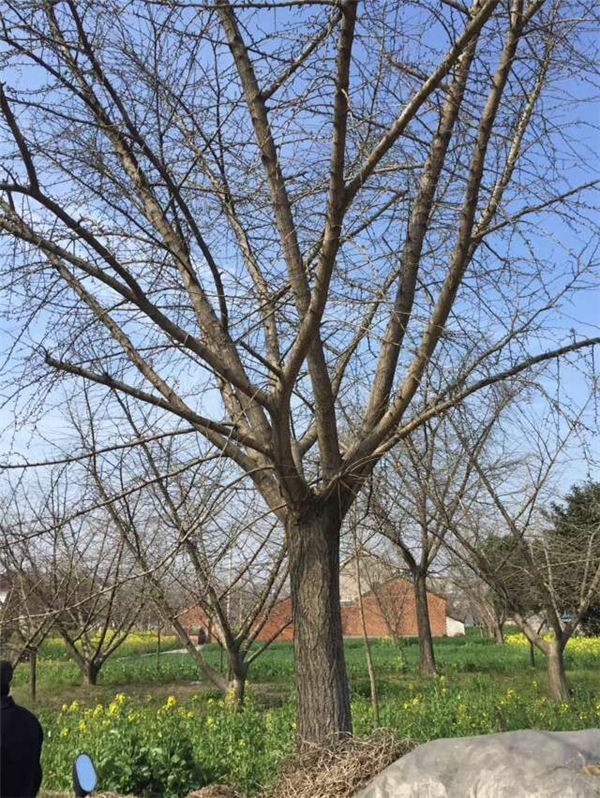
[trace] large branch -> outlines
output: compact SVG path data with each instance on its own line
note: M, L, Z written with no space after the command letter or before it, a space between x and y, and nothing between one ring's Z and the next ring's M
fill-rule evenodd
M362 431L368 431L379 421L387 406L404 338L410 319L414 302L417 278L424 241L428 230L433 203L455 125L464 96L468 77L478 38L478 34L472 38L459 59L456 73L448 89L445 102L441 111L437 130L432 140L410 216L402 260L402 273L394 305L383 338L369 399L362 423Z
M374 429L356 447L359 457L376 449L395 428L418 389L422 375L435 349L451 311L459 288L472 255L471 243L486 157L493 127L514 61L525 20L532 16L531 6L526 17L522 12L523 0L513 0L505 41L486 101L481 116L470 162L469 171L461 212L459 230L447 273L429 321L424 329L419 346L393 401ZM538 0L532 5L537 8L544 0Z
M481 379L457 391L451 396L440 402L434 401L409 421L400 427L396 433L372 454L377 457L388 451L400 440L406 437L430 418L444 413L448 410L459 405L469 396L489 386L509 380L541 363L559 358L579 350L600 345L600 337L586 339L552 350L531 357L510 368Z
M116 279L104 269L73 253L41 235L16 214L8 202L0 200L0 208L4 209L5 215L0 217L0 230L4 230L19 239L33 245L51 258L58 258L73 265L77 269L98 280L136 306L169 337L198 356L220 376L251 398L268 407L271 400L262 390L248 381L245 375L241 375L224 361L220 353L175 323L153 303L134 277L123 267L115 256L94 236L50 198L39 192L33 198L50 210L87 244L116 272L123 282ZM30 195L29 189L16 185L0 184L0 189Z
M437 89L464 52L472 39L478 36L481 30L499 4L499 0L486 0L480 10L475 13L466 25L464 30L436 68L409 101L390 128L383 135L353 179L346 186L344 201L347 207L352 201L360 189L373 173L385 155L403 133L418 111L433 92Z
M46 9L51 28L59 44L59 48L101 130L109 139L122 166L141 201L145 216L160 236L166 249L172 256L186 290L199 326L216 346L220 357L239 378L246 378L243 365L227 331L227 311L224 292L217 264L179 190L162 162L153 152L130 117L118 93L114 88L95 55L74 2L68 2L75 23L81 49L85 52L97 79L109 94L133 138L141 147L143 152L164 179L173 197L178 203L197 240L215 281L222 312L221 324L217 319L191 262L188 246L177 228L171 225L152 188L150 182L126 136L123 135L100 100L72 52L59 26L52 7ZM246 408L257 428L263 435L268 435L269 427L263 411L255 405L253 395Z
M251 118L256 140L267 177L275 219L283 252L290 277L290 281L300 316L304 315L309 302L310 293L296 231L291 205L267 113L266 105L261 93L254 69L236 19L234 11L229 0L224 0L219 6L219 15L240 79Z
M45 359L46 363L57 370L74 375L125 394L152 406L161 408L190 422L214 445L236 462L244 467L248 465L246 461L247 456L235 446L234 441L260 452L260 445L251 438L237 432L235 427L214 422L196 413L189 408L171 400L154 395L126 383L106 373L98 373L78 365L54 358L50 354L46 354ZM256 466L253 462L251 467Z
M312 367L312 382L315 400L317 434L323 463L323 472L326 477L338 470L341 461L334 404L334 396L319 335L319 330L329 291L330 282L339 248L343 217L344 172L349 104L348 96L352 45L356 20L357 2L353 0L344 6L336 63L336 81L333 112L333 129L330 162L330 175L325 225L321 240L319 257L315 272L315 283L297 335L286 360L282 382L288 392L295 379L305 356L309 353L309 363Z
M219 6L219 15L240 79L252 121L256 140L267 177L275 221L298 313L301 319L306 314L310 301L310 291L299 244L290 200L268 118L265 102L262 97L254 69L230 3L226 0ZM275 456L283 471L284 482L289 482L293 492L304 494L307 489L294 461L288 421L290 400L295 375L289 375L284 390L278 392L277 402L278 408L273 430ZM311 376L317 393L327 392L329 380L321 346L317 343L321 351L311 364ZM327 397L323 404L332 408L333 402ZM327 460L333 456L329 452Z

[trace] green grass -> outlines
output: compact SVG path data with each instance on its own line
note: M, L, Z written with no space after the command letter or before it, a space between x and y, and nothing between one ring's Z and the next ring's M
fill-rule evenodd
M153 632L134 632L127 637L114 653L114 657L120 658L155 653L157 646L157 635ZM63 661L69 660L69 653L61 637L48 636L40 646L38 652L39 657L44 660ZM177 637L173 635L161 635L160 650L164 652L180 648L181 644ZM106 638L106 643L110 642L110 631Z
M212 781L227 781L250 796L273 777L281 760L292 751L294 736L293 651L290 643L276 643L255 662L250 673L249 704L244 713L236 713L203 679L192 658L184 654L162 654L158 671L155 657L143 655L153 641L131 641L128 657L121 650L104 665L97 688L81 687L79 671L61 655L57 642L49 642L39 668L37 710L47 734L44 749L44 788L68 789L72 757L80 750L88 750L97 762L102 790L177 798ZM418 741L523 728L574 729L600 725L600 641L575 641L567 656L568 677L575 693L571 704L551 702L547 697L545 663L538 653L536 667L530 668L528 646L513 642L502 647L473 633L464 639L438 639L435 646L440 675L424 679L417 676L418 645L411 639L397 647L385 640L371 641L381 707L380 723ZM363 646L361 640L347 640L345 645L356 734L368 734L373 727ZM16 670L14 695L28 705L27 666ZM217 646L204 647L207 660L217 668L221 658Z

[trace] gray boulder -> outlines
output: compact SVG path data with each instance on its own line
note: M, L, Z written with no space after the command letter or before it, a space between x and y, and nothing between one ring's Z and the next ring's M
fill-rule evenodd
M600 728L582 731L554 732L527 730L460 738L434 740L418 747L392 764L357 794L354 798L600 798Z

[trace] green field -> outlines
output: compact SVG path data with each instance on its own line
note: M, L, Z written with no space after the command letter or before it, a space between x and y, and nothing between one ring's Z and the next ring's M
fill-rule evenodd
M293 657L290 643L276 643L256 661L251 669L248 706L242 714L234 711L228 699L205 684L193 660L187 654L163 653L157 663L154 640L137 634L104 665L97 688L81 687L79 670L67 659L61 643L52 639L44 645L39 666L37 711L45 730L44 761L44 790L68 790L72 758L80 749L90 752L96 761L102 790L149 796L184 796L187 791L215 781L228 782L250 796L273 778L280 762L292 751L294 734ZM538 655L535 669L530 666L528 647L516 638L502 647L473 633L465 639L440 639L435 645L441 675L421 680L416 674L418 647L411 639L398 647L385 640L373 641L372 648L381 705L381 724L417 741L522 728L573 729L600 726L600 639L574 639L566 650L567 670L574 694L572 704L551 702L547 697L543 657ZM360 640L347 640L346 654L351 683L355 732L363 736L373 729L363 645ZM15 673L13 694L18 701L30 707L26 666L20 666ZM205 647L206 658L217 668L222 657L216 646ZM164 649L179 647L175 639L163 640Z

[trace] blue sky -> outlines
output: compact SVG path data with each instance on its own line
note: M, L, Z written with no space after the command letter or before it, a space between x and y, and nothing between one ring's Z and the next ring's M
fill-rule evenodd
M34 385L26 394L28 401L26 415L19 429L15 432L13 422L15 407L10 404L0 409L0 447L3 454L15 455L20 453L32 459L38 459L50 452L54 443L64 443L68 435L68 430L61 413L61 405L64 400L60 388L52 397L52 401L38 420L35 410L40 390ZM561 105L558 93L553 113L567 125L574 121L587 123L587 127L581 129L581 135L587 142L589 156L588 160L568 164L572 182L588 180L599 173L598 148L594 146L598 116L597 105L574 103L573 96L588 96L589 90L579 85L575 78L564 82L564 101ZM568 332L573 327L578 337L596 335L600 329L600 288L590 288L575 294L571 302L556 319L556 326ZM583 399L587 389L587 381L576 368L563 368L563 379L567 380L570 393L579 401ZM573 240L570 230L565 226L558 225L554 231L555 238L566 248L578 249L580 242ZM263 15L263 23L267 30L271 30L273 25L284 25L287 13L279 10L276 16L272 14ZM585 465L573 453L571 463L572 473L584 475ZM552 248L549 244L539 244L547 248L547 258L562 257L559 246ZM5 325L1 343L3 349L10 347L11 335ZM33 328L34 333L43 338L41 323ZM569 153L565 152L565 158L569 159ZM560 261L556 265L560 270Z

